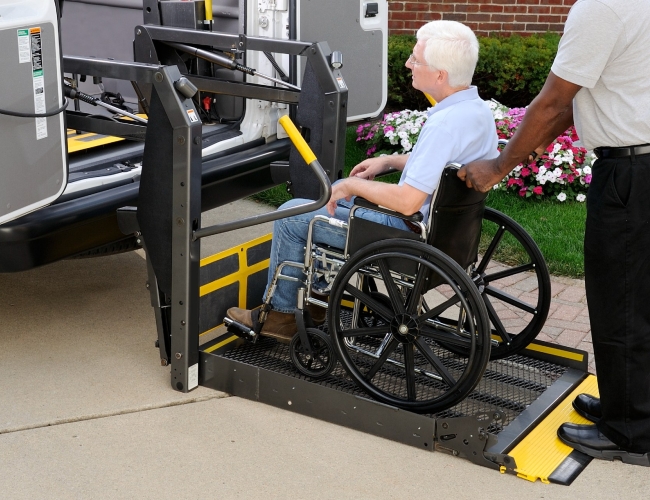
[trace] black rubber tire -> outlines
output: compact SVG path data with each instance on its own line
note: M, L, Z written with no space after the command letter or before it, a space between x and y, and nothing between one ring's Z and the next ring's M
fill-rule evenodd
M467 396L481 379L489 358L489 321L485 306L477 289L465 271L444 253L423 243L411 240L393 239L373 243L360 250L346 262L339 272L332 287L328 311L329 331L338 359L352 379L373 398L387 404L418 413L436 413L452 407ZM431 273L438 275L443 283L438 287L448 285L452 296L432 311L431 315L441 315L456 307L471 319L466 321L467 331L462 332L442 330L430 320L421 307L421 299L427 292ZM350 328L353 322L349 313L342 304L344 294L356 298L359 308L369 310L383 319L382 325ZM387 307L382 300L358 286L358 276L371 276L385 288L392 307ZM417 269L407 286L402 278L396 283L392 271L405 264ZM462 346L469 355L461 357L452 354L440 345L444 342ZM379 343L386 347L377 355ZM398 286L410 291L405 295Z
M499 345L492 345L491 359L498 359L518 353L534 340L543 327L548 315L551 299L551 289L550 276L546 263L540 250L529 234L513 219L494 209L486 208L484 214L484 230L486 224L494 224L498 229L486 251L472 273L472 279L480 284L479 288L487 309L491 324L491 338L497 341ZM525 326L517 327L517 332L511 327L505 328L494 305L498 301L503 302L499 281L516 276L526 272L536 279L537 296L533 304L517 298L507 300L512 301L508 305L520 314L522 323L528 321ZM498 256L499 245L507 234L517 240L526 256L521 263L501 273L490 273L486 268L496 254Z
M299 334L294 335L290 343L290 356L293 364L300 373L308 377L316 379L322 378L330 374L336 365L336 359L330 336L320 330L315 328L307 328L306 332L313 349L316 351L313 357L307 355L303 350L302 341Z

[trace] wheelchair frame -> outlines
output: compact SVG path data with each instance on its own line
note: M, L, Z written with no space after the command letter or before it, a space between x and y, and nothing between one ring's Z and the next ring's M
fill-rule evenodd
M384 403L421 413L437 412L451 407L470 393L481 378L493 349L492 359L514 354L527 346L540 330L546 317L550 300L550 280L541 254L530 237L520 228L534 256L534 263L514 268L518 272L535 269L540 285L540 300L533 319L514 344L485 293L490 290L483 261L477 268L478 237L470 234L468 251L459 251L450 245L450 256L436 249L433 239L445 236L436 234L437 212L447 208L438 205L438 193L452 190L451 198L462 196L455 209L479 234L486 196L458 187L460 182L455 174L460 165L448 164L443 172L440 183L431 200L428 224L422 223L422 213L406 216L360 199L352 208L347 222L317 214L309 223L304 262L285 261L277 265L260 313L258 331L251 330L227 318L223 319L231 332L240 334L243 329L248 340L257 340L279 280L283 279L302 283L298 291L295 314L298 331L290 343L291 360L301 374L317 379L328 376L339 360L353 380L374 398ZM408 220L421 228L419 235L367 221L403 238L396 241L390 258L386 256L384 264L372 265L373 254L381 254L386 241L367 245L366 230L354 231L355 213L361 207ZM431 310L424 299L424 292L414 304L408 294L420 294L421 285L418 276L424 272L435 279L423 287L435 288L431 283L444 279L435 286L449 284L453 294L451 307L459 307L456 318L427 316ZM344 252L313 244L313 229L318 221L348 229ZM406 371L406 388L385 390L371 382L384 365ZM347 283L339 278L342 272L355 279L357 289L369 291L353 298L352 310L346 320L342 320L341 301L351 298L340 289L351 291ZM330 304L313 297L311 284L315 275L325 274L332 289ZM315 327L305 309L310 304L327 308L329 336ZM424 399L418 397L423 377L447 386L447 390L425 391ZM400 269L387 271L390 262L409 260L415 273ZM373 332L369 336L378 336L373 347L360 343L357 331ZM388 306L401 311L401 324L389 324ZM282 274L286 266L300 269L306 275L305 280ZM370 289L375 280L383 281L388 295ZM440 347L457 357L452 363L438 351ZM357 366L359 355L375 361L369 369L366 361ZM417 364L416 356L424 357L430 369ZM505 226L500 223L496 239L502 238ZM358 264L350 273L350 260L352 256ZM373 327L363 328L364 321L373 321ZM435 343L418 338L428 335ZM516 303L516 298L501 296L511 302ZM346 330L345 323L358 327ZM486 253L495 251L492 243ZM495 331L502 341L494 339ZM471 202L463 205L463 198ZM319 262L323 269L315 268Z

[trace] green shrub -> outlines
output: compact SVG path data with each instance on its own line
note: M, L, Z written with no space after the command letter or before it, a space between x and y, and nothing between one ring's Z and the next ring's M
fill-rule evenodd
M431 106L423 93L413 88L412 85L411 71L405 67L406 60L408 59L416 42L416 37L412 35L390 35L388 41L388 93L387 108L393 110L402 109L423 110Z
M473 82L478 87L481 97L485 99L495 98L509 107L520 107L527 106L541 89L547 77L557 50L560 35L552 33L522 37L518 35L479 37L480 49L479 58ZM388 108L422 110L428 108L428 102L422 93L411 87L411 72L404 65L416 42L415 35L391 35L388 41Z
M539 92L544 85L557 51L560 35L553 33L523 37L518 35L507 37L488 37L480 38L480 53L473 83L478 87L481 95L484 99L494 98L510 107L523 107L528 105Z

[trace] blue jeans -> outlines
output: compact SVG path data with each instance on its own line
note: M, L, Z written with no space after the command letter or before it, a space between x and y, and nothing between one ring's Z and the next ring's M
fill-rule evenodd
M304 262L307 236L310 221L317 215L324 215L331 218L325 207L321 209L296 216L277 220L274 224L268 279L269 285L272 280L278 264L287 261ZM295 310L297 302L297 289L304 285L300 283L286 280L278 280L276 289L271 300L273 310L285 313L289 313ZM347 234L347 229L334 226L322 221L317 221L314 225L312 242L316 244L329 246L344 250ZM410 230L402 219L365 209L360 208L355 212L355 216L371 221L405 230ZM343 199L338 201L334 218L347 222L352 203ZM295 277L304 281L307 277L299 268L285 266L281 274ZM299 199L293 199L282 205L279 209L287 208L307 203L311 200Z

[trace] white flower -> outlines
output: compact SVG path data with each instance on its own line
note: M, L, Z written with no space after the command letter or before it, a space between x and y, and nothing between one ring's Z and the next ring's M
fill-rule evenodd
M412 147L412 145L408 139L403 139L401 142L402 147L404 150L405 151L410 151Z
M583 194L578 194L576 197L576 201L581 202L581 203L585 201L586 200L586 196Z
M557 195L557 199L561 202L564 202L566 199L566 194L562 192L563 193L561 193Z
M585 166L582 170L583 174L586 175L590 175L592 172L592 170L590 166Z
M411 134L418 134L419 130L419 129L414 127L410 129Z
M563 173L561 169L560 168L556 168L553 170L553 174L555 178L559 177Z
M555 143L553 149L553 154L556 154L561 149L561 145L559 143Z

